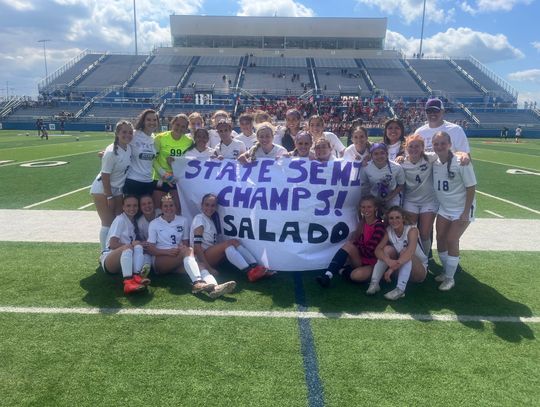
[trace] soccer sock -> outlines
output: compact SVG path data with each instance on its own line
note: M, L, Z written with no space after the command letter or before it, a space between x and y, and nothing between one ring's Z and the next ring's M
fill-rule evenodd
M399 268L397 287L403 291L405 291L412 269L412 261L408 261Z
M371 283L379 283L382 277L386 270L387 270L388 266L384 261L380 260L378 260L374 267L373 272L371 278Z
M124 279L129 278L131 278L133 273L132 268L133 270L133 252L131 249L127 249L122 252L120 259L120 263L121 267L122 275Z
M101 250L104 251L107 247L106 248L107 242L107 237L110 227L108 226L101 226L101 228L99 234L99 239L101 247Z
M144 263L144 258L143 247L140 245L135 245L133 249L133 273L136 274L140 273L141 270Z
M456 274L457 267L459 263L459 256L447 256L446 264L444 269L444 273L447 278L454 278L455 272Z
M151 266L152 264L152 256L148 254L143 254L143 265L147 265Z
M227 260L237 268L240 270L248 269L249 265L244 258L240 252L236 250L235 246L230 246L225 249L225 253Z
M242 255L242 256L249 265L255 265L257 264L257 260L255 258L244 246L240 245L235 249Z
M347 259L349 255L344 249L340 248L336 253L332 259L325 274L330 278L332 278L333 274L337 274L342 267L344 266Z
M347 281L351 281L351 275L353 270L352 266L348 265L344 267L341 274L342 278Z
M201 280L201 275L200 270L194 256L186 256L183 260L183 264L186 272L190 278L192 282L195 282Z
M446 269L446 265L448 257L448 251L443 251L445 252L440 252L438 253L441 263L443 267L443 270Z
M425 240L423 239L421 240L422 244L422 248L425 255L429 257L429 253L432 245L432 240L429 238Z
M214 285L218 285L217 281L213 275L208 272L208 270L204 269L200 272L202 280L203 279L205 283Z

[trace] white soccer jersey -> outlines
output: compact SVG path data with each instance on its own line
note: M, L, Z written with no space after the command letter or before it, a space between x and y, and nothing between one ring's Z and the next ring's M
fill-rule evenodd
M144 215L140 216L137 220L137 224L138 228L139 236L142 241L146 241L148 238L149 222Z
M215 157L215 151L213 148L207 147L206 149L201 152L196 149L198 148L194 148L185 152L184 157L192 159L207 160L213 157Z
M136 240L134 224L124 212L115 218L111 226L107 235L107 242L106 247L110 250L110 240L114 237L118 238L121 244L131 244L135 240Z
M391 227L387 227L387 232L389 241L399 254L409 246L408 238L408 234L411 229L416 227L412 225L404 225L404 229L402 235L399 237ZM420 238L418 238L414 255L427 267L428 263L428 259L422 249Z
M170 222L168 222L161 216L150 222L148 232L148 237L147 241L150 243L155 244L158 249L168 249L176 247L184 240L189 240L189 229L186 218L182 216L176 215L174 219Z
M402 142L400 141L397 142L397 143L390 145L387 146L388 156L389 159L393 161L395 160L395 159L398 155L401 149Z
M127 178L141 182L152 182L153 161L156 156L156 150L154 144L154 139L150 136L146 135L142 130L135 131L133 139L130 144L132 149L131 164L127 174Z
M215 148L221 141L221 139L218 132L214 129L210 129L209 132L209 143L208 143L211 148ZM234 139L235 138L239 135L238 134L235 130L232 130L231 135Z
M110 144L105 150L102 160L101 170L96 179L97 181L101 182L101 174L103 173L110 174L110 183L111 187L121 189L124 185L128 170L131 163L131 147L129 144L125 150L119 146L117 148L117 154L114 153L114 144Z
M279 145L273 144L273 147L271 151L267 153L265 153L261 147L258 148L255 153L255 157L258 158L277 158L281 157L288 152L287 151L284 147L283 147Z
M214 222L204 214L201 213L196 215L193 219L190 231L190 244L193 248L194 242L194 230L202 225L203 228L203 239L202 246L204 250L216 244L217 240L217 231Z
M232 139L230 144L226 145L221 142L215 147L216 155L219 156L223 156L223 158L232 159L237 159L239 155L243 154L246 150L244 143L236 139Z
M390 194L398 185L403 185L405 182L404 170L397 164L389 160L382 168L378 168L373 161L370 161L368 165L361 168L360 173L362 196L370 194L379 198L384 198Z
M448 212L456 212L463 211L466 198L466 187L475 186L477 183L472 163L466 166L460 165L460 158L453 155L450 167L450 171L448 171L447 163L442 163L438 158L433 164L433 183L436 196L441 208ZM473 205L476 206L474 199Z
M254 132L251 136L247 136L242 133L240 133L236 138L236 140L242 141L247 149L251 148L253 145L257 140L256 134Z
M343 159L347 161L362 161L369 160L370 153L368 148L367 147L363 153L358 152L354 144L352 144L346 148L344 152Z
M426 153L428 160L422 157L417 163L413 163L406 159L401 165L404 171L405 176L404 197L404 201L418 204L422 204L432 202L436 200L435 193L433 186L433 175L432 171L433 163L437 158L437 155L433 153Z
M465 133L461 126L452 123L444 120L443 123L440 127L434 128L430 128L427 123L416 130L415 133L420 135L424 139L425 145L425 151L433 152L432 140L433 136L439 131L443 131L449 134L451 139L452 144L451 148L453 152L463 152L470 153L470 147Z

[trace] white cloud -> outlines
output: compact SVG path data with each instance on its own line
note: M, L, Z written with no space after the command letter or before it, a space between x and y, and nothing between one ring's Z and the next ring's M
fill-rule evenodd
M478 13L482 13L497 12L501 11L506 12L511 10L518 5L522 4L527 5L531 4L534 0L477 0L474 2L474 6L469 4L467 1L463 1L460 6L462 10L470 14L474 15Z
M508 75L509 79L517 81L526 81L535 83L540 84L540 69L531 69L527 70L519 71L511 73Z
M403 18L406 24L410 24L414 21L422 18L423 8L423 0L356 0L359 5L364 5L373 8L377 8L382 12L389 15L397 15ZM454 21L455 9L453 8L446 10L442 7L440 0L436 0L432 1L426 2L426 21L431 21L439 23Z
M0 0L0 3L2 3L16 10L21 11L25 11L34 10L34 7L31 1L17 0Z
M293 0L275 0L271 1L265 0L239 0L238 3L240 8L236 15L241 16L272 16L276 15L282 17L311 17L315 16L315 12L301 3Z
M472 55L482 62L486 63L503 60L521 58L525 57L523 52L511 45L505 35L501 34L491 34L461 27L456 29L450 28L445 32L441 32L424 39L423 44L423 52L425 56L433 56L437 57L446 56L466 57ZM416 38L406 38L398 32L387 31L386 44L386 48L391 49L401 49L407 56L411 56L419 51L419 46L420 40Z
M531 43L535 49L536 48L539 52L540 50L540 41L535 41Z

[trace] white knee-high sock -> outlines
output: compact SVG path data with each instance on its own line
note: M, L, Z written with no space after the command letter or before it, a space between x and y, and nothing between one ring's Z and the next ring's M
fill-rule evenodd
M140 273L141 270L144 263L144 258L143 247L140 245L135 245L133 249L133 273L136 274Z
M421 239L423 252L427 256L429 256L429 252L431 248L432 244L432 241L429 237L428 239Z
M447 256L446 265L444 269L444 273L447 278L454 278L455 272L456 274L457 267L459 263L459 256Z
M183 264L186 272L190 278L192 282L200 281L201 279L201 275L200 270L194 256L186 256L183 260Z
M101 247L101 251L104 251L107 247L106 248L107 242L107 237L110 227L108 226L101 226L99 234L99 238Z
M132 249L127 249L122 252L120 259L121 270L122 272L123 278L128 278L132 277L133 271L133 253Z
M445 252L438 252L438 255L440 259L441 263L443 267L443 270L446 269L446 265L448 257L448 251L443 251Z
M249 265L252 265L257 264L257 260L255 258L244 246L240 245L235 249L239 252Z
M152 265L152 256L148 254L143 254L143 265Z
M388 265L383 261L379 259L375 265L373 271L371 278L371 283L379 283L383 275L388 268Z
M239 251L233 246L230 246L225 249L225 253L227 260L237 268L240 270L244 270L248 268L250 266L249 265Z
M405 291L412 269L412 261L408 261L399 268L397 287L403 291Z
M200 272L202 278L207 284L218 285L217 281L213 275L208 272L208 270L204 269Z

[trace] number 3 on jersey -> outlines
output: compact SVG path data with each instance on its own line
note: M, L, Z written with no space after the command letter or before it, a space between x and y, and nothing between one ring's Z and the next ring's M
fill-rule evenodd
M176 245L177 244L176 237L175 235L171 235L170 238L171 236L171 240L172 244Z
M449 189L449 182L446 180L445 180L441 182L441 180L438 180L438 188L439 192L442 188L443 191L448 191Z

